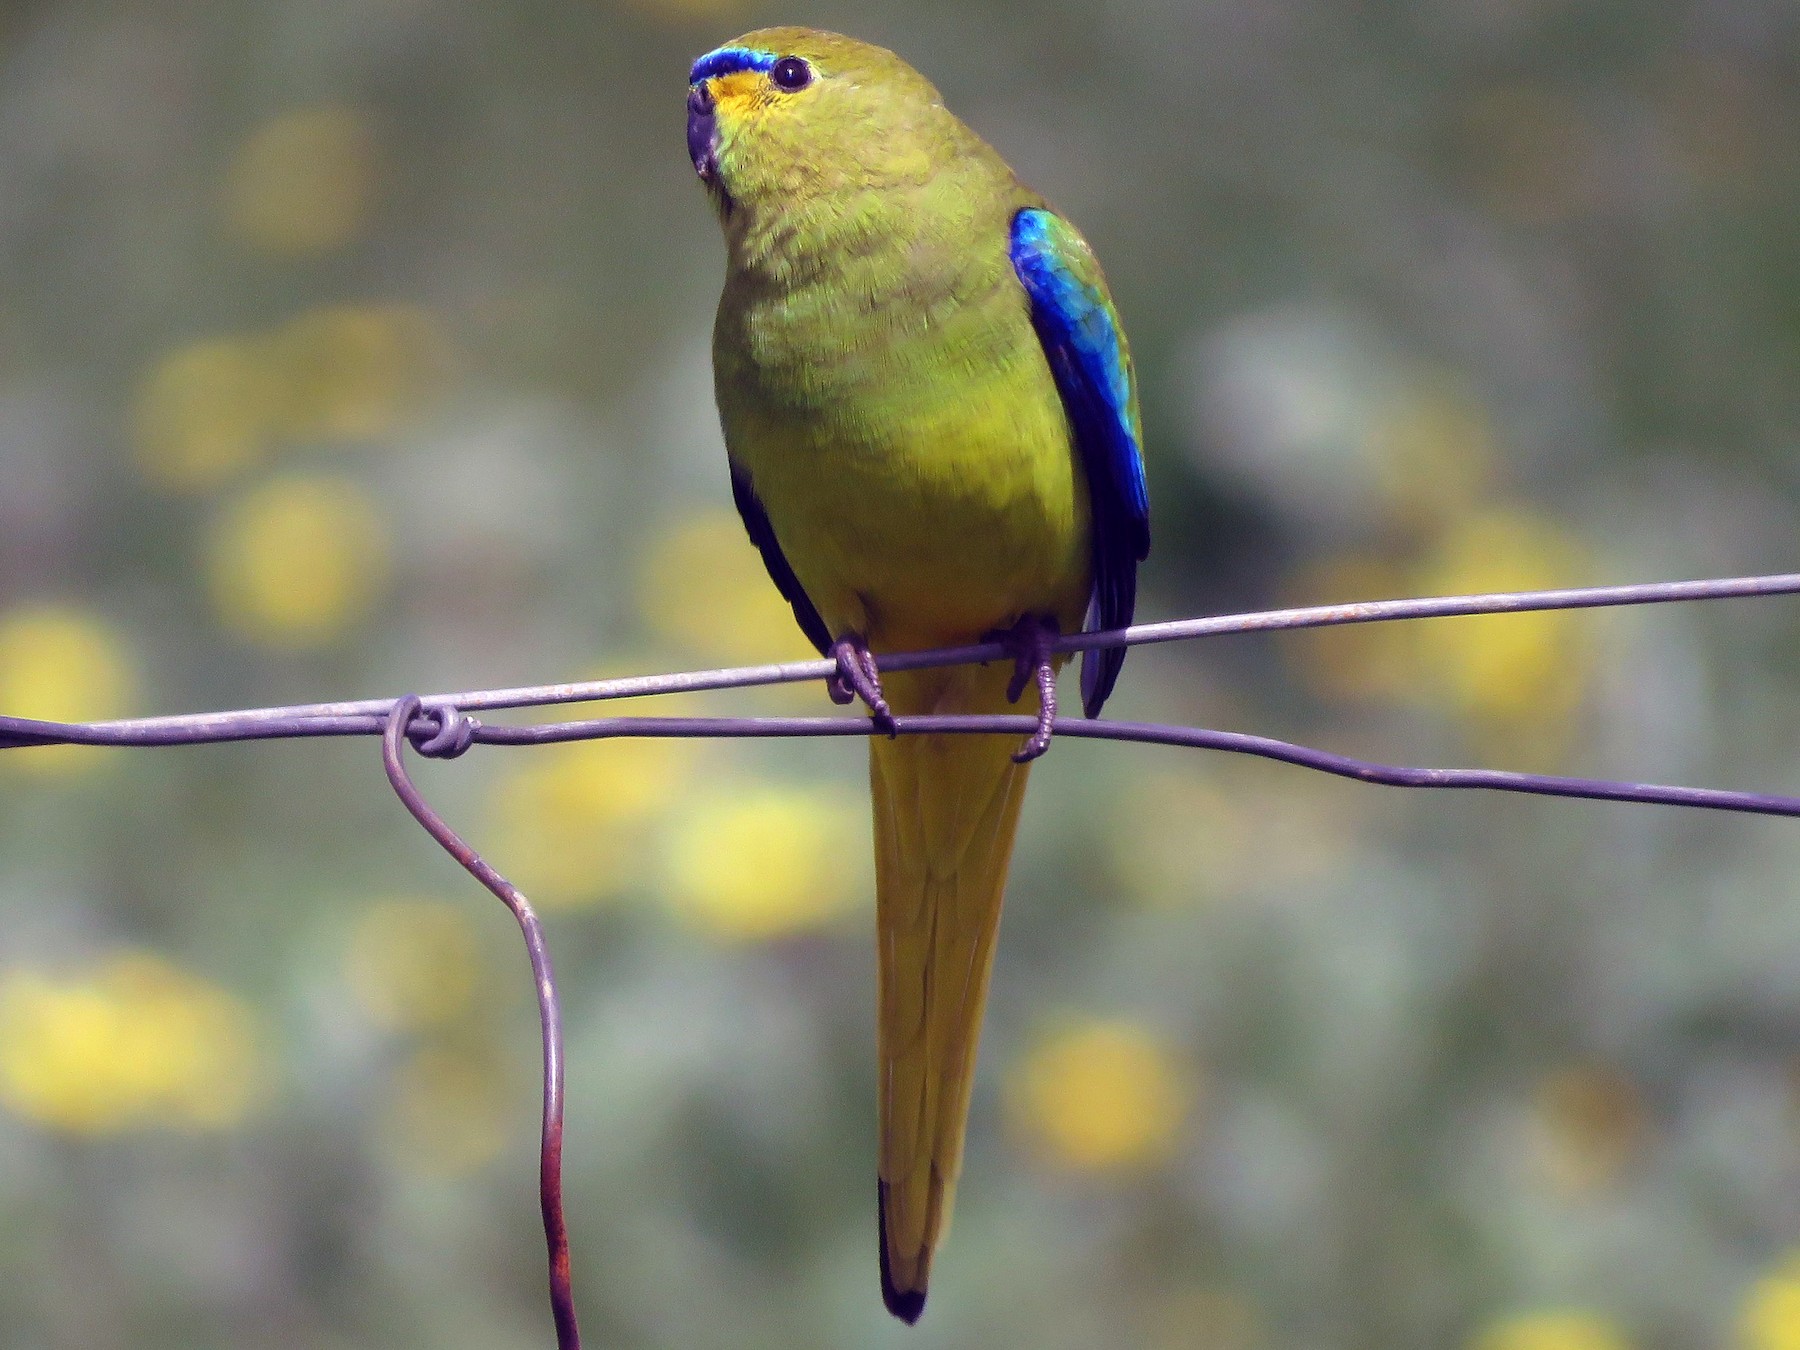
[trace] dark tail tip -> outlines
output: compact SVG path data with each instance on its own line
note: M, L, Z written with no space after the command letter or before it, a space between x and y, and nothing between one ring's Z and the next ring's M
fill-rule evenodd
M899 1291L884 1281L883 1294L887 1310L894 1316L909 1325L915 1324L922 1314L926 1301L926 1292L922 1290Z
M881 1284L883 1300L889 1313L909 1325L915 1324L923 1312L926 1301L926 1290L922 1288L902 1290L896 1287L893 1281L889 1257L886 1215L886 1183L878 1180L878 1246Z

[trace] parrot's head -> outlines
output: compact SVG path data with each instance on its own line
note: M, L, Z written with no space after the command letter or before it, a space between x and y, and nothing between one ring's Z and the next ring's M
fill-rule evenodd
M802 27L776 27L751 32L700 57L690 71L687 136L690 158L720 213L728 222L738 209L786 208L840 195L846 190L917 179L930 173L931 131L947 116L937 89L892 52L839 35Z

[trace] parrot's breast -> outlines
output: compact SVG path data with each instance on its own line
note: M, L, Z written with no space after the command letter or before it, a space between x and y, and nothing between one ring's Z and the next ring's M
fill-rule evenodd
M717 391L730 454L749 478L793 572L832 633L861 632L875 648L891 650L973 640L1028 613L1054 615L1068 630L1080 625L1089 590L1088 501L1067 415L1030 320L1027 302L1002 252L957 269L921 267L917 250L898 265L876 250L788 286L727 285L714 337Z

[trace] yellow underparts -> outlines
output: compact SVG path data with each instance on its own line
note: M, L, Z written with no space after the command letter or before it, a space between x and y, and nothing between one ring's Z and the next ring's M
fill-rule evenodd
M808 440L770 454L757 454L753 435L738 452L775 527L782 549L833 637L859 633L877 653L972 641L1029 613L1055 618L1066 632L1080 626L1089 590L1088 507L1061 406L1053 400L968 399L928 420L916 420L904 436L872 444L849 435L828 446Z

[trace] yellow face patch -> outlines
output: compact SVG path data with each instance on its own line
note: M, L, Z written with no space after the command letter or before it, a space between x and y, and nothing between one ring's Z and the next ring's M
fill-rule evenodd
M737 104L756 101L766 97L768 92L768 77L762 72L751 70L741 70L713 77L708 83L709 91L718 105Z

